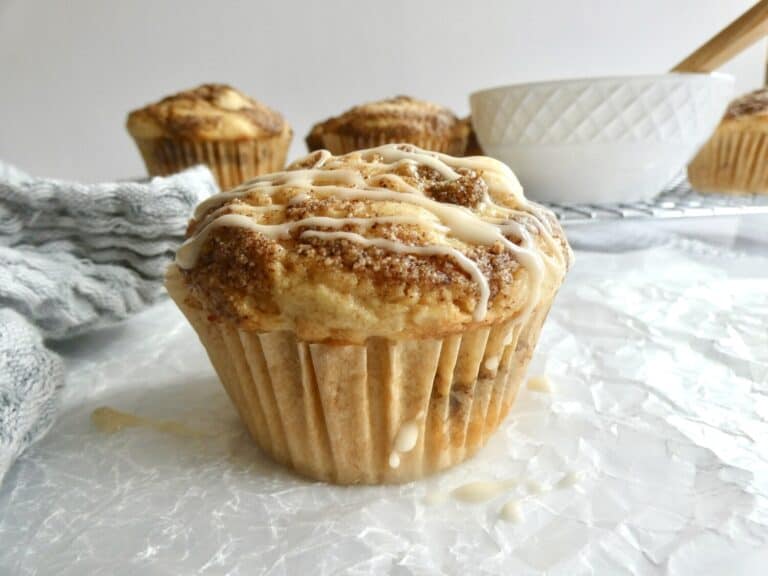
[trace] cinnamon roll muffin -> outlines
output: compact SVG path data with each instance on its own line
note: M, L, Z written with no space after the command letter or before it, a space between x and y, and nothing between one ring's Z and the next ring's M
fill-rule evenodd
M713 135L687 167L689 180L695 189L705 192L744 193L768 193L768 88L763 88L737 98L729 106L720 124Z
M390 143L409 143L425 149L456 155L463 155L469 133L469 127L455 116L450 110L440 105L406 96L397 97L356 106L337 117L331 118L314 126L305 139L310 151L326 149L335 154L345 154L353 151Z
M205 84L194 89L182 92L130 113L127 120L127 128L138 146L150 175L166 175L200 163L208 165L214 173L222 189L231 188L255 176L282 169L292 137L292 130L280 114L229 86L221 84Z
M571 261L571 251L553 213L527 200L508 166L486 157L456 158L406 145L386 145L341 156L320 150L289 166L284 172L259 177L236 189L210 198L199 205L167 278L168 291L197 331L224 386L257 444L275 459L312 478L343 484L405 482L461 462L481 447L509 411L553 299Z

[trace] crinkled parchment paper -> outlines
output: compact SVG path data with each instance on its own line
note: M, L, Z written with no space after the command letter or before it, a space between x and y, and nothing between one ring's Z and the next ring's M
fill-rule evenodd
M583 228L572 232L578 259L550 314L529 374L547 374L554 389L551 394L523 389L509 419L478 457L441 476L401 487L342 488L307 482L266 461L248 441L197 340L169 301L118 328L77 340L61 350L68 357L69 376L60 419L48 436L19 459L0 489L0 574L585 574L765 574L768 570L768 248L767 219L708 220L683 231L653 225ZM582 475L574 486L533 494L516 489L483 503L448 502L426 506L423 497L476 480L513 479L549 487L574 470ZM137 427L106 435L91 424L90 413L102 404L148 418L178 421L197 433L187 435ZM499 519L499 509L511 498L517 499L522 518L515 523Z

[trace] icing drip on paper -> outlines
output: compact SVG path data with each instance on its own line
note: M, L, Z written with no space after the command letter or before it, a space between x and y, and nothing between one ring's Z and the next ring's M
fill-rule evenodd
M558 482L555 486L556 489L566 489L574 486L583 481L584 473L579 471L570 471L563 476Z
M161 432L184 437L196 437L205 436L201 432L191 429L179 422L158 420L142 417L129 413L120 411L107 406L96 408L91 414L91 421L99 431L109 434L113 434L128 428L149 428Z
M509 522L518 523L523 519L518 500L512 499L505 503L500 510L499 515L501 519Z
M465 484L454 489L451 493L454 499L465 502L480 502L492 499L498 495L517 486L517 481L513 480L504 480L502 481L478 481Z
M446 502L448 498L448 494L444 492L438 491L429 491L425 496L423 501L425 505L432 506L442 504Z
M518 495L505 502L499 510L499 516L502 520L516 523L521 521L523 517L520 505L526 499L557 490L568 489L578 484L584 478L584 473L577 471L568 471L553 485L546 485L534 479L479 481L470 482L459 486L448 492L437 490L430 490L424 495L423 503L428 506L432 506L445 503L449 497L461 502L475 504L485 502L511 491Z
M539 482L534 480L529 480L525 486L527 493L534 495L540 494L546 491L545 487Z
M546 375L539 375L528 379L527 384L528 389L534 391L542 393L551 393L552 391L551 383Z

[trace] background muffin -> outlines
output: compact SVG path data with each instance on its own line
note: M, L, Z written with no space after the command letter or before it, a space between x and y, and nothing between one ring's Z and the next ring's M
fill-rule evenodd
M466 156L478 156L484 154L481 146L478 141L477 136L472 124L472 119L470 115L461 120L466 125L467 137L467 143L463 155Z
M236 90L223 84L206 84L197 88L179 93L130 113L127 120L127 129L137 143L150 175L164 175L179 171L189 166L202 163L208 165L214 173L222 189L231 188L257 175L283 169L292 134L291 129L280 114Z
M406 96L399 96L357 106L338 116L315 125L305 139L310 151L326 149L335 154L343 154L388 143L409 143L425 149L456 155L463 155L470 129L448 109L440 105Z
M261 177L227 194L212 197L198 207L185 242L167 276L167 289L198 333L222 381L254 439L270 456L313 478L342 483L400 482L414 479L462 461L482 446L510 409L545 317L570 261L570 249L552 213L526 200L510 168L490 158L452 158L405 145L389 145L338 157L321 150L291 165L286 174Z
M731 193L768 193L768 88L764 88L736 98L729 106L720 124L713 135L688 166L688 177L693 187L698 190Z

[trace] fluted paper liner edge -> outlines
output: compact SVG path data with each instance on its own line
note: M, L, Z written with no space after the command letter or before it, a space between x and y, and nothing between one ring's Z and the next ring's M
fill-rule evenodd
M481 448L510 411L553 298L540 301L525 325L510 321L441 338L414 340L369 339L365 345L343 345L300 342L292 332L248 332L225 320L212 321L187 290L177 269L172 265L166 280L167 290L197 332L224 387L253 439L271 458L313 479L342 484L400 483L416 479L460 463ZM398 431L407 423L419 432L414 448L398 455L401 464L392 468L390 461Z
M688 166L688 177L691 184L696 190L726 193L744 193L757 192L768 193L768 139L768 132L757 129L742 129L738 130L717 132L702 148Z
M205 164L210 168L222 190L227 190L259 175L283 170L291 138L284 135L256 140L214 141L198 141L166 138L144 139L134 138L150 176L173 174L194 165Z

